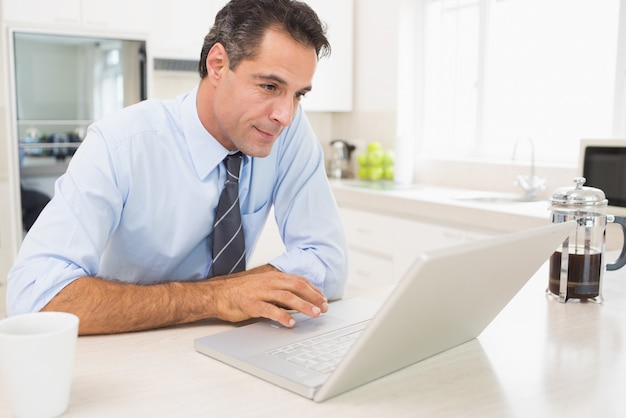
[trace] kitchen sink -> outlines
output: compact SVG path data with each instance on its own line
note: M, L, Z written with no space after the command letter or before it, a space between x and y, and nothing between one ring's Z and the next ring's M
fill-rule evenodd
M526 203L539 202L547 202L547 198L533 197L529 197L522 194L491 192L467 192L455 196L455 200L462 201L501 204Z

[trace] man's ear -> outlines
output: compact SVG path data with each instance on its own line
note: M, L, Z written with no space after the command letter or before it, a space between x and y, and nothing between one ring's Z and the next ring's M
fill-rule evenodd
M207 55L206 62L207 74L211 81L213 82L218 80L222 77L222 73L228 69L229 62L227 53L223 45L219 42L214 44Z

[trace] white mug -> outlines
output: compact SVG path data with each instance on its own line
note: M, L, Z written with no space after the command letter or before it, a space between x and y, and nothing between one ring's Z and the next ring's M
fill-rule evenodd
M39 312L8 317L0 321L0 367L4 380L4 386L13 412L16 417L55 417L64 413L68 407L72 380L79 320L76 315L60 312Z

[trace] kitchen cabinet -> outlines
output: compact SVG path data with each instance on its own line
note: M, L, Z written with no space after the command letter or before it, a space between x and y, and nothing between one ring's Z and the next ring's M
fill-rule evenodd
M484 232L424 222L414 219L399 218L355 208L341 207L340 210L347 236L350 257L349 280L351 284L365 287L377 284L392 284L400 280L415 260L419 253L458 245L475 240L486 238L494 235Z
M473 229L447 226L418 220L401 218L373 212L365 209L348 207L339 207L347 238L349 253L349 268L348 279L351 285L359 287L369 287L382 284L393 284L399 281L410 267L419 253L453 246L494 236L495 234ZM285 248L283 244L272 212L269 216L258 242L254 254L248 262L249 267L261 265L284 252Z
M199 1L195 0L178 0L173 8L170 1L158 0L153 3L152 26L150 37L152 49L152 55L156 58L162 58L198 61L200 55L204 38L213 24L215 15L228 0Z
M153 8L150 0L82 0L81 19L83 25L90 28L132 32L133 33L148 33L152 27L151 23L152 19L151 15Z
M3 0L3 20L10 22L34 23L43 24L54 24L52 25L65 24L75 25L79 24L81 17L81 0L49 0L45 1L35 0Z
M349 251L349 267L348 278L351 283L366 287L371 286L380 281L389 282L394 281L396 267L394 262L395 256L393 249L394 243L395 223L393 219L379 214L345 208L339 208L346 233Z
M152 6L150 0L109 0L105 2L98 0L3 0L3 18L5 22L44 25L52 27L66 29L84 29L100 31L118 31L132 33L147 33L151 28L151 16Z
M319 61L313 81L313 90L307 94L302 102L303 108L307 111L332 112L347 112L352 110L353 96L353 58L354 41L353 37L354 25L354 0L307 0L308 4L314 9L320 18L327 26L327 36L331 45L331 56L323 58Z

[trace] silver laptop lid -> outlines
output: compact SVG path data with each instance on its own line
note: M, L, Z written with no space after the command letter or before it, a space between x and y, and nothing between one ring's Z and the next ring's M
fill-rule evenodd
M320 401L397 370L477 337L509 302L563 241L574 227L574 222L555 224L422 254L416 261L382 306L366 330L343 361L315 396L315 401Z

